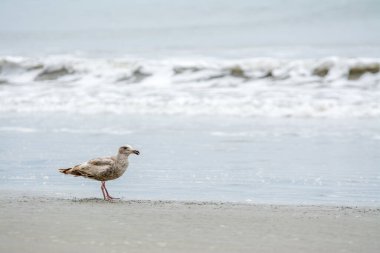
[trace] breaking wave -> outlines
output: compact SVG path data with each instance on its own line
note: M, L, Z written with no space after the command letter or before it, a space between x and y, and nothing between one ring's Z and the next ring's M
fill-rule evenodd
M136 113L171 114L252 116L261 117L380 117L380 59L354 58L349 59L332 57L320 59L289 60L269 58L259 58L236 60L200 59L195 60L185 59L150 60L82 58L70 56L51 56L42 58L8 57L0 57L0 112L58 112L81 113L113 113L117 114Z

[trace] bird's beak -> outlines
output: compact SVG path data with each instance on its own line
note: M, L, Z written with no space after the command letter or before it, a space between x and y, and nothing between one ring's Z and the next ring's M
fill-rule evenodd
M134 150L131 152L137 155L141 154L140 153L138 150Z

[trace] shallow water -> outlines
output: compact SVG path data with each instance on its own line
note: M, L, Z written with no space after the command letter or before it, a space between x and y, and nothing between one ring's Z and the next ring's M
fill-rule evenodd
M314 204L380 205L380 155L380 121L376 119L282 119L211 117L192 117L137 115L76 115L56 114L2 114L0 118L0 189L34 192L63 197L101 197L99 182L59 174L56 169L67 166L71 166L91 158L114 154L119 146L128 143L141 150L141 155L131 157L129 170L121 179L108 182L108 188L113 195L129 199L161 199L230 201L260 203Z

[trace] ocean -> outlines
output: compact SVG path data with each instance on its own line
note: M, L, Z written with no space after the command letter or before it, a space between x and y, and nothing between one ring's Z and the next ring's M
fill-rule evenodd
M108 184L110 191L131 199L166 199L227 201L261 203L380 205L380 186L379 153L380 135L380 1L349 1L246 1L184 1L153 0L149 1L93 1L3 0L0 4L0 189L41 193L66 197L83 197L100 196L99 183L58 174L57 169L71 166L91 158L115 153L119 145L130 144L140 149L142 156L131 158L131 166L124 177Z
M297 58L313 57L317 58L334 56L351 57L379 57L380 34L376 31L380 30L380 3L376 0L318 0L278 0L260 1L238 0L233 2L225 0L180 0L176 1L166 0L112 0L108 1L96 0L70 0L59 3L47 0L3 0L0 4L0 36L1 40L0 53L6 55L35 56L39 57L54 54L78 54L119 57L124 55L151 58L166 58L170 56L219 56L225 58L252 58L256 57Z

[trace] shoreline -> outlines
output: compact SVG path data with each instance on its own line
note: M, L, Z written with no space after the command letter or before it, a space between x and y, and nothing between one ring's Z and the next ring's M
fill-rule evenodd
M132 200L118 200L111 203L98 198L66 199L24 196L8 197L0 192L0 252L9 252L130 252L286 252L379 252L380 242L376 239L380 233L380 208L347 207L339 206L308 206L270 205L222 202L199 202Z
M256 201L255 200L243 201L220 200L204 199L200 200L192 199L168 199L162 198L158 199L154 198L149 199L145 198L128 198L121 196L114 196L118 198L111 201L105 201L99 193L98 196L88 196L88 194L76 196L70 193L64 194L55 194L51 192L37 191L30 191L10 189L0 189L0 199L7 199L11 200L22 199L34 199L38 201L46 200L79 202L77 203L87 202L102 203L100 202L111 203L122 203L126 204L130 203L153 204L171 204L194 205L215 205L238 206L261 206L292 207L311 207L334 208L363 209L380 210L380 204L375 202L373 203L329 203L307 202L302 203L292 202L264 202L260 200Z

